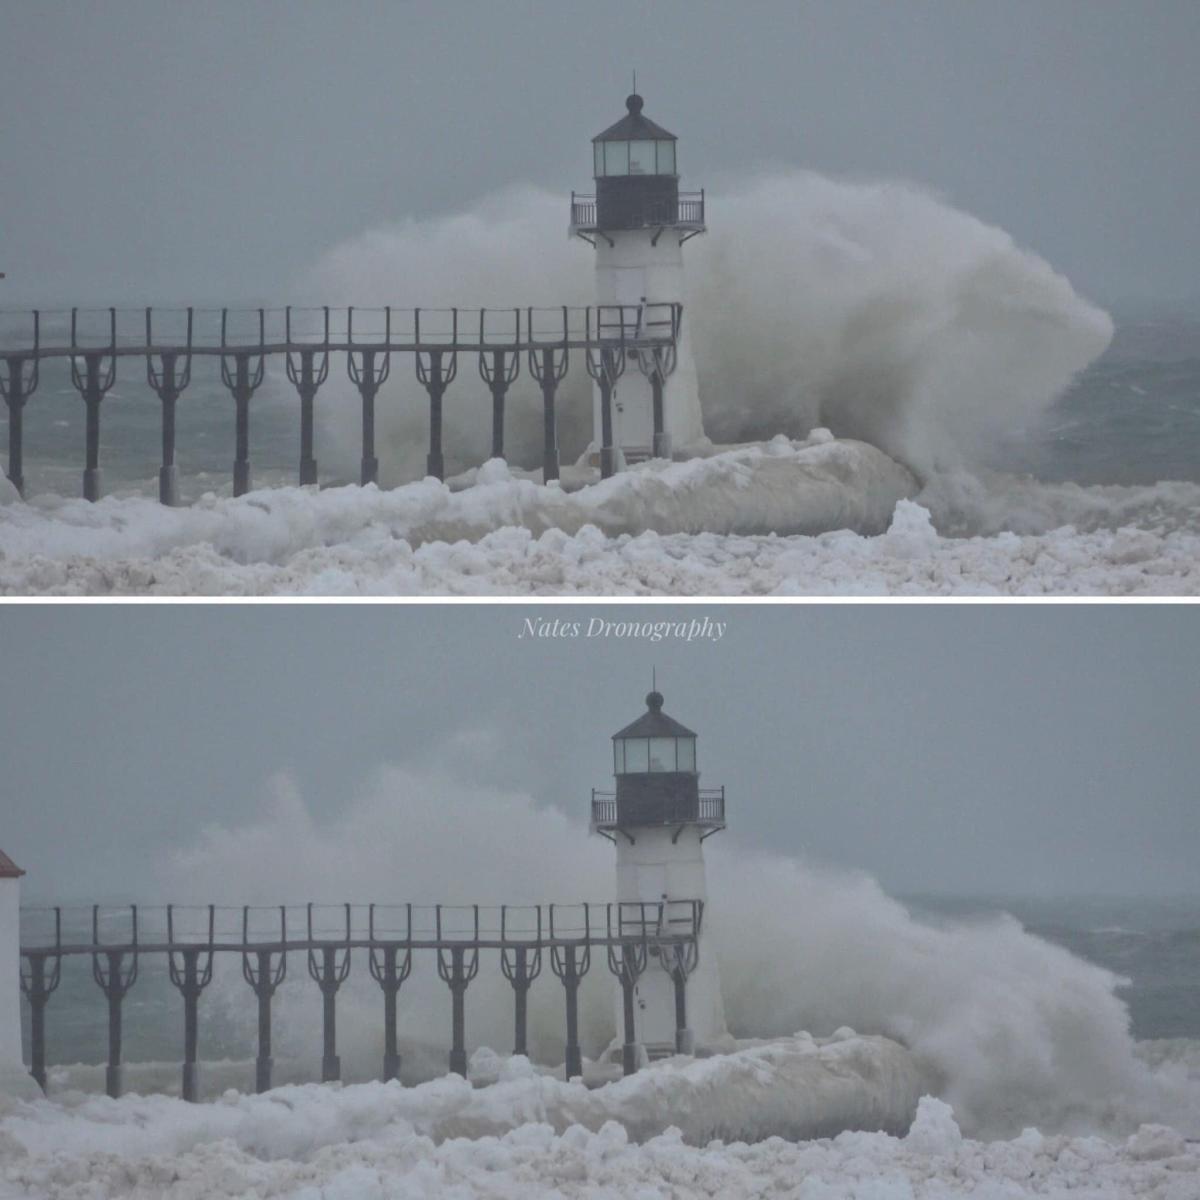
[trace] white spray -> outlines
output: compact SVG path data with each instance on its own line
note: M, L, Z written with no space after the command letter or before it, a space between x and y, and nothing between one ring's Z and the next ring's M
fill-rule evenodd
M1111 338L1112 322L1035 255L1016 246L1009 236L909 184L839 182L808 173L790 171L710 195L709 234L689 243L687 315L694 348L707 434L716 442L768 439L779 432L801 437L817 424L875 443L923 475L981 462L999 434L1029 427ZM486 306L587 304L592 293L592 250L566 237L567 197L520 188L489 198L468 212L374 230L336 247L321 258L308 281L313 295L329 303ZM380 444L394 480L422 470L427 403L416 380L397 378L379 415ZM467 360L447 402L447 449L460 467L482 459L490 436L487 394ZM590 392L583 369L574 369L560 393L562 452L569 459L581 452L591 435ZM338 380L323 398L346 475L353 474L358 415L350 385ZM537 392L526 377L511 393L514 461L537 461Z
M802 1028L824 1036L845 1025L903 1040L936 1077L967 1128L1006 1135L1035 1122L1044 1129L1127 1128L1144 1119L1200 1124L1200 1100L1194 1087L1153 1074L1135 1054L1126 1007L1114 994L1117 977L1027 933L1009 918L937 924L919 921L867 876L826 869L714 842L710 859L710 906L731 1028L739 1037L789 1034ZM248 903L327 901L527 903L611 898L613 886L611 848L557 810L538 807L529 797L465 781L458 774L389 767L329 821L314 821L294 784L280 778L259 813L235 829L213 829L165 865L160 890L185 900ZM410 1076L444 1071L449 1034L448 992L426 955L401 993L401 1032ZM379 991L359 961L339 1001L341 1049L350 1072L369 1077L377 1068L381 1047ZM490 958L467 993L467 1040L504 1050L512 1046L511 990ZM319 1049L319 995L299 960L281 996L278 1055L312 1060ZM549 1064L562 1058L562 989L548 971L531 992L531 1053ZM581 999L584 1052L593 1056L613 1035L610 979L602 961L594 964ZM249 1031L254 1015L244 983L231 977L210 1003Z

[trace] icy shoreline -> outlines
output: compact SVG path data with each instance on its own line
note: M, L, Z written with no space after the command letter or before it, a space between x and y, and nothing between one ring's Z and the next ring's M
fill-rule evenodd
M949 1106L937 1099L906 1094L915 1079L893 1077L883 1039L849 1037L822 1046L791 1039L678 1068L663 1065L594 1091L537 1075L524 1059L506 1060L497 1082L480 1089L452 1076L410 1089L394 1084L286 1087L260 1097L228 1093L215 1103L192 1105L162 1097L76 1097L69 1103L13 1104L0 1119L0 1197L54 1197L58 1200L259 1196L288 1197L562 1197L795 1197L803 1200L948 1198L954 1195L1190 1199L1200 1182L1200 1147L1165 1126L1144 1126L1125 1140L1043 1135L1030 1128L1011 1141L980 1142L963 1138ZM803 1132L804 1121L823 1105L832 1113L851 1091L902 1100L913 1120L903 1136L883 1131ZM795 1069L807 1057L810 1070Z
M920 492L909 471L866 443L835 440L820 429L802 443L782 438L680 463L647 464L575 493L515 478L501 461L484 464L473 487L457 492L431 478L398 488L266 489L235 500L210 495L189 508L165 509L146 497L108 498L96 504L52 498L0 505L0 591L7 594L210 595L328 594L333 595L1187 595L1200 593L1199 488L1177 483L1133 490L1032 486L1005 493L960 480L940 481ZM949 527L960 509L987 535L944 537L934 526ZM1024 533L999 532L990 504L1019 514Z

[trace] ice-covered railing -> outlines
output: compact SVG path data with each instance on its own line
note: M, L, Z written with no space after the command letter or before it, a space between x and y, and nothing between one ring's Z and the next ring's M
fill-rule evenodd
M162 440L159 492L163 504L178 504L175 434L175 405L191 381L192 360L198 356L219 359L222 382L234 399L235 443L232 490L239 496L250 489L249 406L270 358L282 357L300 401L299 483L317 483L312 409L319 389L328 379L331 355L341 356L362 400L361 484L376 482L375 397L389 378L393 356L407 355L430 403L428 474L444 479L442 402L445 392L457 380L460 356L476 356L479 377L492 396L492 457L504 457L506 394L525 360L543 395L543 480L559 478L556 394L573 358L583 354L589 373L600 380L610 430L611 387L631 353L651 382L671 372L682 318L681 304L644 302L636 305L512 309L334 308L119 308L20 311L0 310L0 392L7 406L9 427L8 478L23 492L23 408L38 389L40 362L53 357L70 362L72 382L86 405L84 498L97 500L102 490L99 456L101 407L125 359L144 359L145 378L161 404ZM655 408L656 433L662 434L661 402ZM611 468L612 454L601 458Z
M563 985L565 1000L565 1069L568 1080L583 1067L578 1036L578 990L596 952L622 987L625 1013L623 1059L625 1073L636 1071L638 1059L633 994L637 981L652 962L670 975L676 991L677 1045L691 1044L686 1024L686 985L697 964L703 901L673 900L657 902L507 906L390 905L156 906L29 907L21 909L21 987L31 1009L31 1074L46 1086L46 1019L48 1002L59 985L64 958L85 957L108 1007L107 1092L114 1097L122 1092L123 1001L138 981L144 960L165 961L169 980L182 997L184 1022L182 1095L194 1100L199 1092L199 999L212 980L215 956L235 953L258 1005L257 1091L271 1087L271 1001L297 955L323 996L322 1081L339 1080L341 1069L336 1047L336 997L354 962L365 963L384 998L383 1080L397 1078L400 1069L395 998L419 960L432 965L451 993L450 1070L466 1075L464 996L486 957L498 965L514 992L514 1053L527 1053L527 993L546 961Z

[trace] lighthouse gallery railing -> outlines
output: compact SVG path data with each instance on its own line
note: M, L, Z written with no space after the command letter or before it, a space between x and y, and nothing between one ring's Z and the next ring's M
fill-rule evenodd
M298 954L323 996L322 1081L338 1080L341 1070L336 1048L336 996L355 962L365 961L384 999L383 1080L398 1078L397 995L419 960L431 961L451 994L450 1070L466 1075L465 991L480 970L481 955L494 955L514 991L514 1053L527 1050L527 993L546 959L564 986L567 1010L566 1078L581 1073L576 990L590 967L593 949L604 954L609 970L629 993L654 959L681 990L695 968L704 904L696 899L661 902L515 906L317 905L230 908L219 906L23 907L21 911L21 987L31 1011L31 1074L46 1087L47 1005L60 983L64 960L85 959L108 1006L107 1092L116 1097L123 1089L123 1001L138 981L146 958L166 959L169 979L183 1000L184 1048L181 1091L185 1099L196 1100L199 1090L199 998L212 979L215 955L236 955L259 1008L255 1087L261 1093L272 1086L271 1001ZM636 1070L636 1030L627 1021L623 1059L627 1071Z
M670 826L680 824L725 825L725 790L723 786L715 789L700 789L696 801L686 798L669 800L659 811L657 820L651 821L644 808L638 810L636 825L659 824ZM591 820L594 829L616 828L621 820L616 793L592 789Z
M630 224L651 228L659 226L684 227L705 226L705 195L702 189L698 192L679 192L677 199L649 201L644 209L635 212ZM598 229L597 195L572 192L570 206L570 224L572 228L585 231L593 231Z

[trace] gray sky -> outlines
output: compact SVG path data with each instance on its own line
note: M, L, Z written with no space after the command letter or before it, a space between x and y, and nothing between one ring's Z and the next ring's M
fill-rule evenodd
M721 183L770 163L857 176L902 176L929 186L1046 256L1084 292L1099 300L1197 297L1195 250L1200 243L1200 159L1194 141L1200 122L1200 6L1193 0L751 0L737 5L699 0L444 0L438 3L293 0L92 0L0 0L4 61L0 83L0 303L283 300L323 248L382 222L464 208L501 186L528 181L565 192L590 188L589 138L619 116L634 66L651 115L680 136L685 185L711 189L711 221L719 220Z
M206 825L234 827L256 812L274 773L290 771L317 820L337 818L382 764L444 765L468 781L493 781L585 819L590 788L611 786L610 734L640 714L654 664L670 713L699 732L703 782L728 786L729 831L711 850L733 841L868 870L897 891L1183 893L1196 891L1200 820L1195 794L1200 762L1195 723L1200 637L1194 610L1186 607L872 606L125 606L0 607L0 728L4 744L0 846L29 871L27 896L70 901L124 895L149 903L170 899L144 890L150 863L173 847L192 847ZM524 616L586 620L597 612L611 618L713 617L730 623L720 644L518 639ZM496 749L460 757L469 744Z

